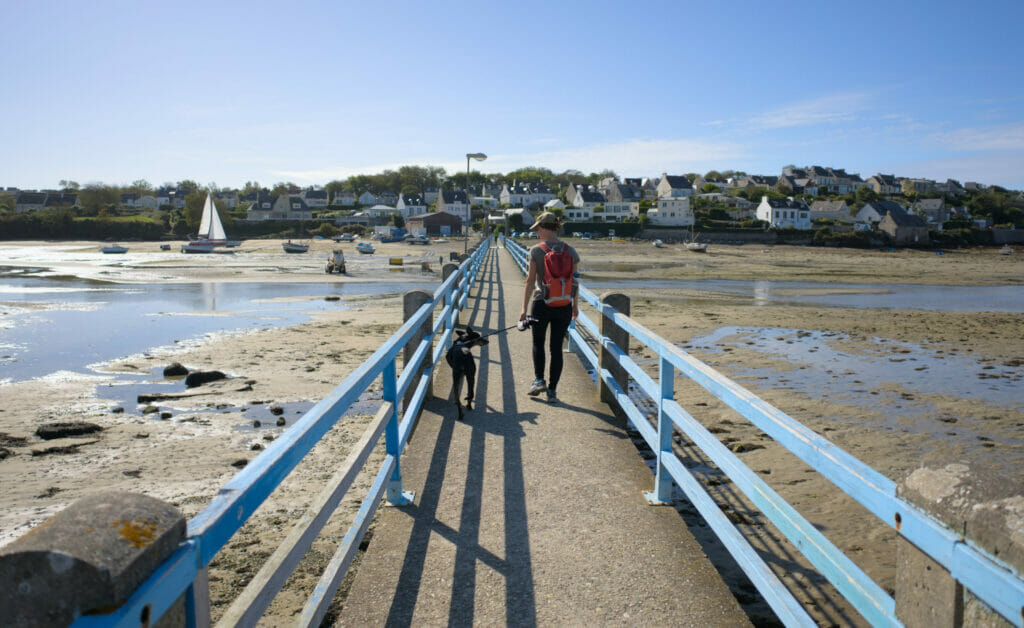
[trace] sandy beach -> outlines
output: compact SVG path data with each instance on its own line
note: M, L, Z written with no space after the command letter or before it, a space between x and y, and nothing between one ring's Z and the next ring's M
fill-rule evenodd
M1024 377L1024 317L1021 313L833 307L782 301L766 303L713 291L648 287L643 281L708 279L823 282L813 290L828 292L828 283L923 284L938 286L1020 286L1024 281L1024 253L1001 257L996 249L933 251L870 251L797 247L713 246L704 256L673 247L658 250L646 242L574 242L583 258L583 282L631 282L632 316L661 336L683 347L887 476L898 480L923 463L1001 455L1016 475L1010 479L1024 485L1024 445L1024 397L1011 404L908 389L899 381L859 383L841 367L824 377L878 398L874 404L809 393L785 382L800 380L806 367L757 348L739 331L728 332L715 347L690 343L723 328L767 328L828 333L830 347L847 355L898 357L902 346L924 347L935 359L963 359L979 366L963 378L995 377L1005 386ZM79 497L98 491L136 491L172 502L189 518L201 510L226 481L298 417L284 410L285 425L255 426L239 410L316 401L329 392L401 325L401 298L393 295L345 298L345 308L319 312L303 324L242 333L123 357L92 373L65 372L0 385L0 446L6 453L0 464L0 480L5 488L0 509L0 544L8 543ZM408 280L412 273L387 271L387 257L399 256L419 278L425 263L439 276L438 258L463 249L461 241L432 246L380 245L373 260L359 260L352 245L341 245L355 265L350 277L325 276L322 263L335 243L314 240L309 255L284 256L279 241L246 241L235 255L191 256L161 252L156 243L127 243L131 250L125 258L94 261L98 243L0 243L0 265L45 266L54 274L121 283L172 282L347 282ZM677 399L726 443L749 445L741 457L885 588L893 585L892 533L717 400L690 385L679 382ZM356 439L367 419L365 410L341 421L210 566L215 619L276 546ZM222 370L229 378L193 389L197 396L165 403L152 415L140 415L97 396L97 386L164 367L174 361L191 369ZM269 625L290 616L289 605L319 577L313 568L327 561L357 505L346 502L271 610ZM767 549L776 543L746 503L720 482L719 497L733 506L741 525ZM39 424L74 421L97 424L102 432L44 442L34 433ZM42 252L56 247L68 253L68 262L46 263ZM651 353L633 348L636 359L651 359ZM805 593L813 600L821 591L809 586ZM766 373L782 381L766 387Z

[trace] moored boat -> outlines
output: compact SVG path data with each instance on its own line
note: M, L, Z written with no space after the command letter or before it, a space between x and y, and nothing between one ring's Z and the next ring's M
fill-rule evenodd
M304 253L308 252L309 248L309 244L295 243L290 240L281 244L283 248L285 253L298 254Z
M663 241L659 239L655 239L652 243L654 247L658 248L662 248L664 245L663 246Z
M685 244L686 249L693 252L697 252L702 253L707 251L707 243L689 242Z
M119 245L115 244L102 247L101 252L105 254L122 254L126 253L130 249Z
M357 251L362 254L371 254L375 253L375 249L371 243L367 242L360 242L356 246Z
M180 248L182 253L208 253L215 252L213 248L219 246L225 246L229 247L238 246L241 242L228 240L212 198L212 194L208 194L205 201L199 231L196 238Z
M999 251L1001 255L1010 255L1013 253L1013 249L1009 246L1008 245L1004 245Z

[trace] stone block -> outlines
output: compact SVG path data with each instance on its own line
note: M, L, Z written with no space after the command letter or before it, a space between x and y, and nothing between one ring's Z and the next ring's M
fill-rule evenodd
M160 563L174 552L185 537L186 520L173 506L144 495L129 493L104 493L81 499L0 550L0 617L5 625L67 625L83 614L94 612L108 612L120 607Z

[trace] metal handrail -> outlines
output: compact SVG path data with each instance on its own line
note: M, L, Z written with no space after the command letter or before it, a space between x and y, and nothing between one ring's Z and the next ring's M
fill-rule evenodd
M919 508L898 497L895 483L718 372L599 299L594 293L580 284L579 297L658 356L659 364L658 380L651 377L581 312L569 331L570 343L610 390L626 416L657 456L655 490L648 494L651 501L670 502L672 481L688 496L785 624L801 624L810 620L777 578L764 573L767 568L757 556L750 557L747 544L734 539L740 533L721 513L672 450L672 434L677 428L710 458L804 556L872 625L900 625L892 598L673 399L673 383L677 371L703 387L818 472L950 572L951 576L1015 626L1023 626L1024 579L992 555L972 545ZM634 381L636 388L656 403L657 415L654 426L619 385L610 371L602 367L598 357L578 328L582 327ZM525 274L528 267L526 250L516 242L503 237L499 240Z
M300 616L299 624L319 625L383 496L396 505L408 504L412 494L402 491L400 456L425 399L435 364L450 344L459 308L464 308L490 245L490 238L485 238L474 252L393 335L340 384L223 486L207 507L188 522L186 538L120 608L108 614L83 616L74 622L75 627L137 626L143 614L154 623L185 593L187 626L209 626L209 590L206 567L236 532L378 376L382 379L383 399L381 407L348 458L291 533L226 613L221 623L254 626L345 495L383 433L387 454L352 524ZM437 305L443 305L437 319L398 375L396 357L421 330ZM404 392L416 386L400 418L399 413ZM438 347L430 352L436 338Z

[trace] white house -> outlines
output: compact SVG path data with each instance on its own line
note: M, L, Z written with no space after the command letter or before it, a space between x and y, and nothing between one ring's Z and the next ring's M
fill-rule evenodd
M398 210L394 207L382 204L378 204L363 210L363 212L368 216L376 219L387 220L391 218L393 214L398 213Z
M553 209L565 209L566 205L560 200L556 198L545 203L544 208L545 210L550 211Z
M301 196L306 204L311 208L318 208L316 209L326 208L328 204L328 196L326 190L307 189L301 192Z
M589 222L593 220L594 213L592 207L581 208L579 207L569 207L564 210L564 216L567 221L580 222Z
M494 209L498 207L499 203L497 198L486 196L475 196L472 200L473 205L486 209Z
M525 208L520 207L518 208L512 208L504 210L503 215L506 218L511 221L514 216L520 216L522 221L523 229L527 229L534 223L534 216Z
M466 194L463 190L447 191L439 191L437 202L437 211L443 212L460 218L463 226L468 226L470 221L470 208L467 202L467 198Z
M686 196L683 197L664 197L658 199L656 208L650 209L647 214L650 226L690 226L694 224L694 217L690 208L690 199Z
M338 191L333 198L333 204L343 206L352 206L356 204L356 195L350 191Z
M417 194L400 194L397 201L396 208L402 215L405 218L415 215L423 214L427 212L427 205L423 197Z
M801 201L797 201L792 198L780 199L773 199L763 196L760 204L757 209L756 215L758 219L768 222L773 227L804 229L811 229L810 212L809 207Z
M609 201L604 204L604 220L607 222L621 222L626 218L639 214L639 202Z
M371 206L377 203L377 196L370 192L367 191L358 196L358 203L363 206Z
M250 221L275 220L309 220L313 217L311 210L300 196L284 194L276 196L260 193L256 200L248 210L246 218Z

